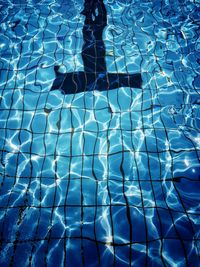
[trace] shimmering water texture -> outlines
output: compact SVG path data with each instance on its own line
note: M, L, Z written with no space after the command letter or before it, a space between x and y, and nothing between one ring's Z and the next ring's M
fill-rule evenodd
M5 1L0 0L0 19L1 23L0 38L0 145L1 149L0 170L0 266L59 266L101 266L105 267L114 266L154 266L199 266L199 214L199 179L200 167L199 163L200 149L199 116L200 73L199 11L200 3L196 1L172 0L161 1L105 0L106 22L99 29L99 35L87 38L92 32L86 33L87 19L84 0L49 0L43 1L25 0ZM141 84L124 83L117 77L120 73L129 80L136 75L141 78ZM105 78L110 75L118 79L119 87L113 88ZM69 94L62 85L61 79L68 86L70 80L74 86ZM91 23L103 15L96 7ZM77 73L91 78L91 83L79 77ZM89 48L86 40L91 40L91 51Z

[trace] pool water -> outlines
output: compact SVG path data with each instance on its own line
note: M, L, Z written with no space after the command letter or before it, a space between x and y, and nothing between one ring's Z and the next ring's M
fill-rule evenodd
M82 90L68 94L62 90L51 90L56 78L55 66L59 66L59 74L84 72L84 66L82 54L84 44L83 31L85 17L81 12L84 8L84 0L10 0L4 1L0 0L0 7L0 154L0 266L118 266L193 266L199 266L200 234L199 222L200 168L199 162L200 152L200 89L200 50L199 27L200 2L193 0L157 0L153 1L141 0L104 0L107 13L107 24L103 31L106 68L108 73L141 74L142 82L141 87L121 86L112 90Z

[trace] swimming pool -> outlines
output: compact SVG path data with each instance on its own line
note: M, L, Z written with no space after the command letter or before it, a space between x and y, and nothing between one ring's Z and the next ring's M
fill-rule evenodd
M1 161L0 166L0 266L163 266L199 266L199 179L200 175L199 158L200 149L199 116L200 55L198 1L160 1L115 0L93 1L99 3L92 13L90 23L102 15L97 35L90 44L95 31L87 21L89 9L84 5L92 1L30 0L0 1L1 22L0 41L0 130ZM72 89L65 90L70 80ZM93 55L93 51L99 51L98 55ZM98 49L93 50L94 42Z

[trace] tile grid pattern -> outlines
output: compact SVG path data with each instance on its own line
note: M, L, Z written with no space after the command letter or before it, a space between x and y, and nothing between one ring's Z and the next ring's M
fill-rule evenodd
M140 68L145 81L143 90L127 88L104 93L100 97L98 93L67 96L62 96L59 92L48 93L48 75L45 71L45 41L42 45L41 56L35 58L35 51L38 43L37 32L32 36L31 43L32 50L28 52L29 61L23 66L23 44L28 36L28 31L22 38L17 60L15 60L15 45L11 49L10 54L6 52L1 62L1 71L3 87L1 91L1 189L1 260L6 267L5 258L9 259L8 266L23 261L37 266L52 265L56 259L59 264L69 265L73 262L79 265L88 266L96 261L99 266L105 266L105 262L110 262L110 266L149 265L153 259L158 266L166 266L171 260L177 262L181 259L183 266L188 266L197 262L198 246L198 215L196 191L190 184L198 185L199 146L197 140L195 120L195 99L193 103L194 119L190 122L186 115L180 116L183 109L189 112L186 91L191 93L191 97L196 99L198 95L197 87L191 87L191 84L181 85L179 77L172 77L172 97L182 96L177 113L176 106L163 103L163 98L167 98L168 82L159 80L157 69L143 72L144 65L141 61ZM45 34L48 30L48 19L52 11L50 4L46 12L38 14L38 27L43 24L40 39L45 40ZM66 54L64 50L60 51L59 44L56 44L53 57L64 65ZM117 62L117 49L113 48L112 52L115 71L120 71ZM32 25L32 12L27 12L26 23L24 27ZM115 26L115 17L111 6L109 6L110 19ZM145 62L145 56L138 45L141 59ZM187 194L190 190L193 194L193 204ZM180 74L173 63L173 73ZM113 31L111 43L116 43L114 33ZM80 38L75 38L75 51ZM42 66L47 76L47 81L41 70ZM77 19L75 33L80 27ZM74 67L78 63L73 55ZM192 163L192 167L187 169L187 165ZM184 145L180 147L180 138ZM173 98L171 103L177 103ZM13 15L15 23L15 9ZM176 253L172 252L175 246ZM181 127L186 124L186 129ZM8 17L12 22L12 16ZM16 30L21 26L17 25Z

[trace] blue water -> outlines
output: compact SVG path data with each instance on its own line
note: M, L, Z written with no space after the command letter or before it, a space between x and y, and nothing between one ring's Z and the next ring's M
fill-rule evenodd
M81 52L83 44L82 30L84 23L84 16L80 14L85 1L37 0L0 1L0 146L1 150L0 179L0 266L140 266L199 266L200 235L199 220L200 136L199 130L200 124L200 76L199 1L170 1L104 0L108 17L108 25L104 31L107 70L112 73L141 73L143 82L141 89L137 88L123 87L115 90L101 92L95 91L69 95L63 95L60 90L49 91L55 78L54 66L59 64L61 73L83 71Z

